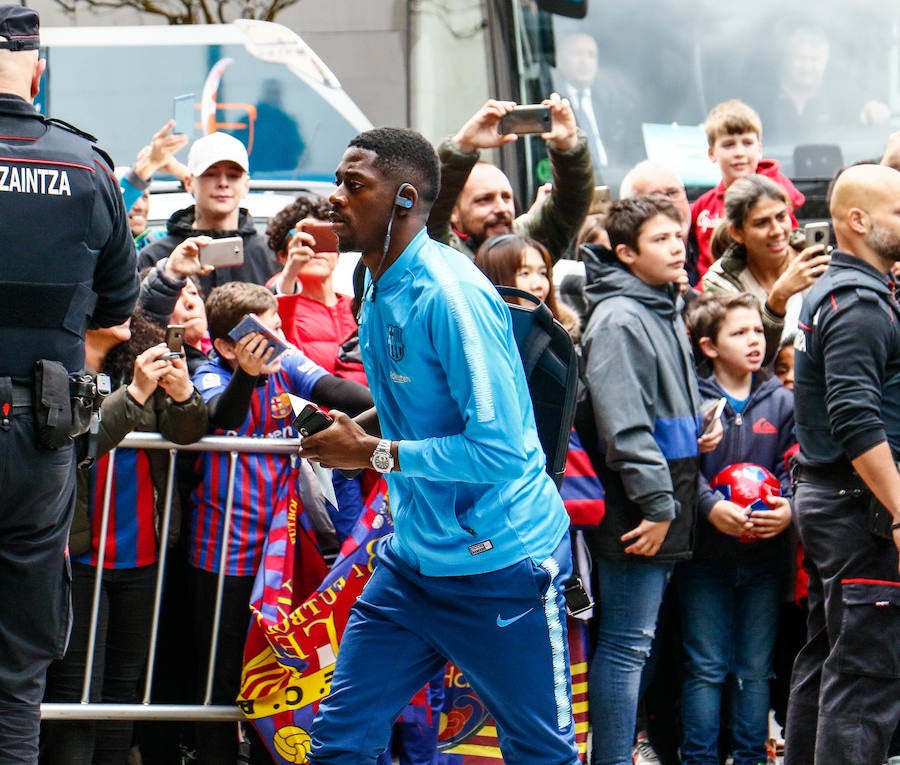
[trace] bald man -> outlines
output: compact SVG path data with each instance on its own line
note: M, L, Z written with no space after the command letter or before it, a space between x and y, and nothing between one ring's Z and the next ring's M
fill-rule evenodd
M690 236L691 222L690 205L684 184L679 175L666 164L654 160L645 160L635 165L622 179L619 190L619 199L654 194L662 194L668 197L682 217L682 234L686 249L686 257L685 268L690 286L696 285L700 277L697 265L699 251L696 241Z
M848 168L836 180L831 197L831 213L839 249L832 254L830 266L804 299L795 348L796 433L800 445L794 503L809 579L808 640L794 664L786 730L786 765L880 765L898 749L890 743L900 721L900 575L897 568L900 543L900 474L895 463L900 456L900 312L889 271L900 258L900 172L880 165L861 165Z

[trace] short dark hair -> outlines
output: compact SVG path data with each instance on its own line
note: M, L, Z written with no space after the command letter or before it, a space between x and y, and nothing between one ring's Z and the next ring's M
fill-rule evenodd
M669 198L661 193L616 200L611 203L607 211L605 227L609 236L611 248L614 252L617 246L624 244L634 251L638 250L637 242L641 228L649 219L661 214L680 224L682 220L681 214Z
M704 293L690 303L686 317L687 327L695 349L700 349L699 340L706 336L716 343L723 323L729 311L739 308L746 308L761 313L760 302L756 296L746 292L737 293Z
M294 200L270 219L266 232L269 247L275 254L287 248L288 232L295 227L298 221L307 218L313 218L325 221L329 220L330 204L324 197L314 194L301 194Z
M373 164L384 174L399 184L407 182L414 186L422 200L430 207L437 197L440 187L440 164L434 148L420 133L404 128L382 127L366 131L358 135L350 141L349 146L371 151L377 154Z
M216 287L210 292L205 304L207 313L208 327L211 340L220 339L228 339L228 333L250 312L261 314L277 307L277 300L272 292L263 286L252 283L234 281Z

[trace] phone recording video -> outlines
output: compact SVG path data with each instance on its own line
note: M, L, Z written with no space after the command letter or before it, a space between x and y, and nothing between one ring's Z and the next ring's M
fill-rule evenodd
M269 348L274 349L274 353L268 358L267 363L273 362L291 347L282 339L254 313L249 313L228 333L229 337L236 342L248 334L256 332L261 334L266 338Z
M169 350L169 352L163 355L162 359L170 360L184 357L183 347L184 325L177 325L171 324L167 326L165 334L165 343Z
M206 245L200 248L199 257L200 264L211 265L217 268L228 267L234 267L242 265L244 261L243 240L240 236L234 236L215 239Z
M191 140L194 136L194 122L195 96L192 92L184 95L178 96L173 99L173 118L175 122L175 126L173 130L173 134L186 134Z
M822 222L807 223L804 227L804 238L807 247L819 244L823 244L828 245L830 241L830 224L827 220Z
M314 252L339 252L339 248L338 237L333 231L329 222L325 221L311 221L307 220L300 224L300 228L305 232L310 234L314 237L314 242L312 248Z
M501 118L498 124L498 134L542 134L550 131L552 127L552 117L550 107L541 105L527 105L515 107Z

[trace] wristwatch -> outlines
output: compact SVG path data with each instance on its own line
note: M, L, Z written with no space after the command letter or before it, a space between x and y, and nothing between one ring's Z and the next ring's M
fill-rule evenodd
M374 451L370 459L372 465L375 470L380 473L388 473L392 471L395 463L391 451L391 441L386 439L382 439Z

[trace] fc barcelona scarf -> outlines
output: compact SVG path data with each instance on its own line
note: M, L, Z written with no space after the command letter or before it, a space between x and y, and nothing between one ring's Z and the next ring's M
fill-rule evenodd
M367 496L365 509L351 536L347 538L330 572L301 521L302 506L293 490L273 517L262 563L255 582L250 605L252 617L244 652L244 666L238 703L263 740L278 765L306 763L310 745L309 732L318 704L328 693L339 643L352 607L375 567L374 547L377 540L393 529L387 517L387 485L381 477Z
M494 765L502 760L495 723L459 669L448 662L444 682L444 701L438 741L439 765ZM573 712L576 742L580 762L586 762L589 720L587 690L588 668L587 658L588 642L586 624L568 615L567 620L568 643L571 666Z

